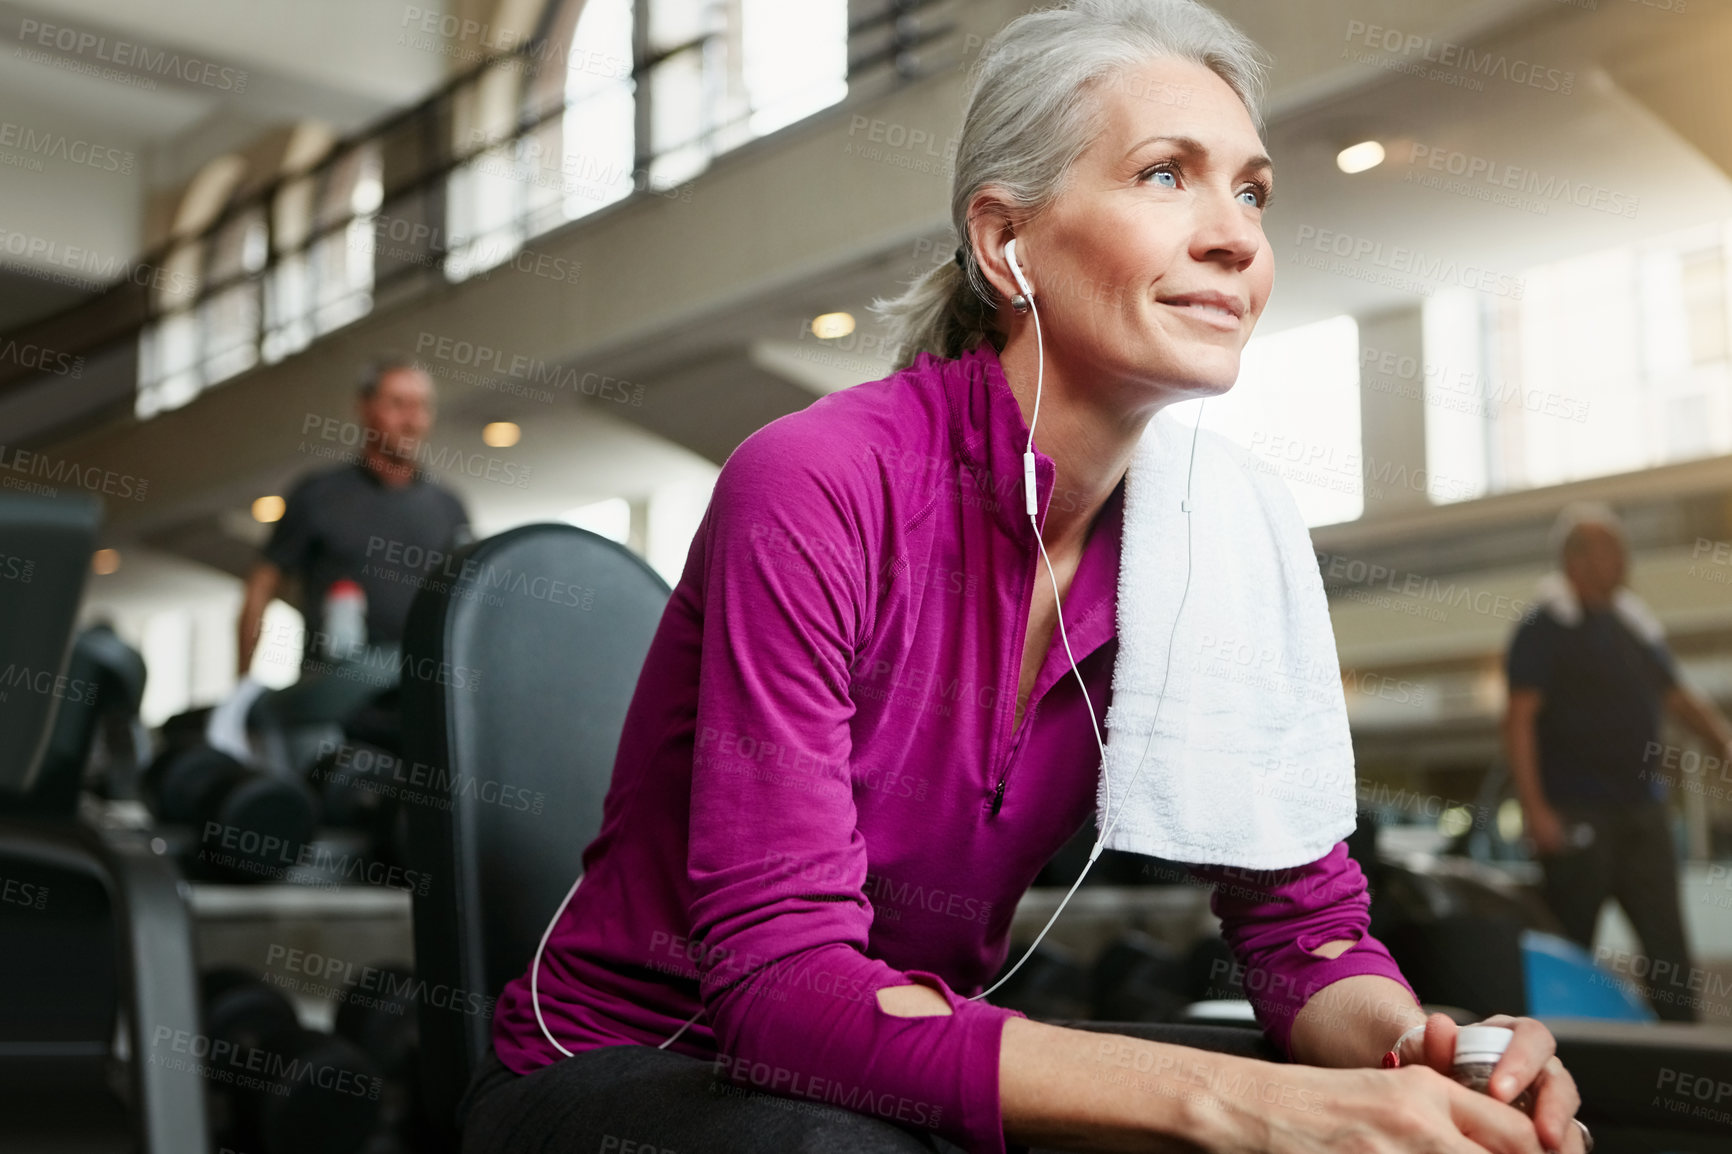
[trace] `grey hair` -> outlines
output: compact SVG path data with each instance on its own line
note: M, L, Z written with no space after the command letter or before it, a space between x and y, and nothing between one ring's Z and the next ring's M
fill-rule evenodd
M1069 0L1061 5L1028 13L1009 23L985 45L975 66L955 162L951 201L952 225L964 248L962 264L950 259L921 275L898 297L876 301L872 310L889 325L904 368L923 350L951 359L995 335L995 294L982 273L969 242L966 213L978 190L991 185L1005 191L1025 220L1035 217L1058 196L1071 167L1101 131L1102 107L1093 97L1095 89L1128 69L1156 58L1178 58L1201 64L1219 75L1243 102L1260 134L1267 62L1263 51L1225 18L1197 0Z
M1561 510L1554 523L1550 535L1553 551L1565 557L1577 548L1578 530L1588 526L1596 526L1608 530L1621 542L1627 542L1627 534L1620 518L1610 505L1595 501L1572 502Z
M431 379L431 374L425 365L405 354L391 352L374 357L364 367L359 377L357 391L359 398L363 401L370 401L377 395L378 389L384 377L393 372L408 370L419 372Z

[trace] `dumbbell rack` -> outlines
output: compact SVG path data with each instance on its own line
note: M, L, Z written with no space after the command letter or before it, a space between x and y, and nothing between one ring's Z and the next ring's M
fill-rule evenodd
M235 883L180 878L177 885L191 930L193 962L199 975L230 967L251 973L289 1000L302 1027L323 1035L333 1032L345 987L361 973L389 963L407 964L412 958L411 894L405 889L371 884L336 884L313 869L298 867L284 872L284 880ZM140 802L84 799L82 820L106 841L169 862L178 862L189 845L196 847L196 832L182 827L156 825L153 816ZM321 830L316 845L326 860L352 860L362 853L366 839L350 831ZM169 873L182 874L178 864Z
M289 873L292 880L239 884L191 880L180 883L194 924L196 953L202 969L231 965L256 970L284 990L309 1028L329 1029L336 1007L335 999L306 992L342 981L334 961L356 969L388 958L406 962L412 959L411 894L405 889L384 886L308 884L314 877ZM148 834L153 852L172 860L190 835L184 830L154 827L149 813L137 802L109 801L88 805L85 818L98 829ZM358 853L362 839L343 831L322 831L318 844L335 857Z

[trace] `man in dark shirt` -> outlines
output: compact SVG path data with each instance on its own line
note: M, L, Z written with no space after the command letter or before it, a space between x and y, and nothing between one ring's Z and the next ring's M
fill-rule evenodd
M1544 895L1568 936L1589 949L1605 897L1616 896L1647 954L1645 993L1661 1018L1693 1022L1697 1002L1682 922L1664 765L1679 760L1656 757L1662 710L1670 710L1719 750L1732 750L1732 726L1705 700L1681 684L1657 623L1624 585L1628 555L1619 525L1608 509L1574 507L1561 522L1563 578L1517 628L1508 655L1509 702L1504 725L1505 747L1522 802L1524 819L1544 871Z
M249 575L239 625L239 674L247 675L258 642L264 611L288 573L299 578L306 629L302 665L321 656L326 598L333 584L346 578L359 584L365 596L367 641L372 646L400 642L410 605L425 573L470 537L466 511L457 496L426 478L414 463L433 418L434 387L426 372L407 359L387 358L373 364L360 387L361 459L305 477L294 487L259 563Z

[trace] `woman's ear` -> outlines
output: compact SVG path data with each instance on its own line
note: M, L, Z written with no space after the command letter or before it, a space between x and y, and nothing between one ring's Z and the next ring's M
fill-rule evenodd
M1000 301L1008 301L1020 291L1004 254L1005 245L1016 235L1014 206L1002 190L989 186L977 191L969 205L967 219L968 236L967 243L982 274ZM1020 264L1028 268L1029 254L1020 250L1017 255Z

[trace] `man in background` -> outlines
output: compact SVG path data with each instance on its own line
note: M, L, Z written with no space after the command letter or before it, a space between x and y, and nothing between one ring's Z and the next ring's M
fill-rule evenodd
M302 663L315 659L326 628L324 608L333 584L343 580L357 582L365 598L366 642L374 646L401 642L410 605L423 577L400 564L401 557L425 558L423 570L470 538L467 514L459 498L418 471L416 457L434 418L434 390L430 376L410 359L386 356L370 365L359 390L359 418L364 429L360 460L303 477L292 490L261 559L249 575L239 622L238 675L247 676L258 643L264 612L287 574L299 578L306 629Z
M1590 949L1601 905L1608 896L1616 897L1650 959L1647 997L1662 1020L1695 1021L1695 996L1681 915L1677 865L1661 758L1655 757L1663 710L1669 710L1719 751L1732 751L1732 727L1714 706L1682 684L1656 618L1625 585L1629 557L1621 526L1609 507L1573 506L1558 521L1562 571L1542 582L1539 602L1516 629L1508 655L1508 706L1504 724L1505 749L1521 799L1526 830L1534 842L1544 874L1544 896L1569 938Z

